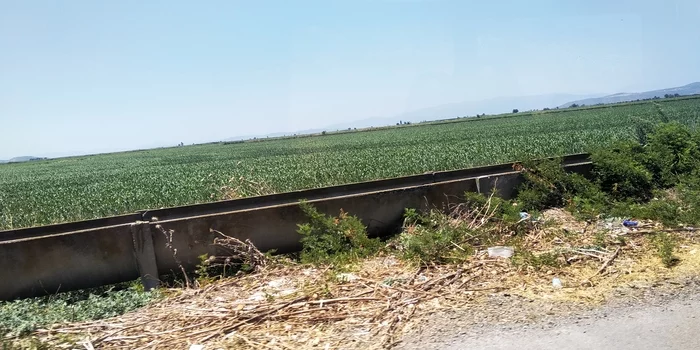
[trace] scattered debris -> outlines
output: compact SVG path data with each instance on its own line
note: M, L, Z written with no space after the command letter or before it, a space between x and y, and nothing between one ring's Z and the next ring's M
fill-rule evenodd
M496 246L494 247L490 247L487 249L489 258L490 257L498 257L509 258L513 256L514 252L514 248L505 246Z
M506 275L511 268L506 260L475 261L471 264L456 266L437 266L417 271L411 264L386 255L363 261L356 271L329 274L321 268L312 273L306 266L291 264L282 265L271 264L257 273L225 279L198 289L177 289L171 297L146 308L111 319L74 324L59 325L55 328L37 331L37 335L43 339L58 344L68 336L87 337L97 348L149 349L156 347L178 347L189 342L212 348L305 348L318 341L317 347L370 349L391 347L397 342L412 318L431 313L435 310L462 307L480 294L504 289L500 282L492 279L493 275Z
M320 348L334 349L343 348L369 349L390 348L396 345L406 331L417 328L424 318L437 312L475 306L494 295L518 296L526 299L567 300L589 303L602 302L617 285L637 281L650 283L681 269L695 272L700 271L700 247L693 231L684 231L676 234L685 239L682 249L677 253L683 263L670 270L661 264L644 229L659 229L653 222L640 222L636 228L624 227L622 219L613 223L627 234L624 244L616 240L617 234L605 228L609 222L582 222L560 209L543 211L541 218L552 224L534 226L510 242L505 235L489 247L485 244L457 263L415 265L386 252L347 266L310 266L270 259L246 242L228 240L223 234L221 239L243 258L256 262L254 273L223 279L198 288L166 290L170 297L148 307L112 319L60 325L35 332L34 336L57 348L70 339L80 339L98 348L143 349L200 345L208 349L231 348L275 349ZM471 217L469 223L479 226L482 222ZM569 228L574 234L563 231L563 227Z
M637 221L627 219L622 222L622 225L626 227L637 227L639 224L639 222Z
M353 282L357 280L359 278L358 277L351 273L340 273L336 275L337 279L342 282Z
M621 247L618 247L614 253L606 260L597 272L596 274L598 275L602 273L617 257L621 249Z

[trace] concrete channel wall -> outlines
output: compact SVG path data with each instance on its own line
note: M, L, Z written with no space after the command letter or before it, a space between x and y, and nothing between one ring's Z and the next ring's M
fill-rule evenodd
M189 271L196 267L202 254L219 255L223 253L212 245L215 234L212 229L243 240L249 239L262 251L274 249L281 253L300 250L297 225L306 221L297 203L301 199L306 199L322 213L337 215L341 209L361 219L368 228L368 234L376 236L399 232L404 208L428 209L458 202L466 191L488 193L495 187L501 197L509 198L522 179L521 175L512 169L512 163L494 166L428 174L228 201L142 212L130 215L73 223L0 232L0 300L36 296L133 280L140 277L147 288L157 286L159 276L179 270L179 264ZM564 157L565 167L570 171L586 173L590 167L586 154Z

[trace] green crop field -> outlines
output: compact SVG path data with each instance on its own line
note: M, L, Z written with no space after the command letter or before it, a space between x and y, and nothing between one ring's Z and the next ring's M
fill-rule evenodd
M107 216L148 209L205 202L222 199L222 186L241 187L238 192L244 196L256 193L250 181L277 192L421 173L428 171L445 170L512 161L527 158L561 155L588 151L593 147L604 146L616 140L634 137L634 124L643 119L652 121L675 120L694 127L700 113L700 98L665 99L635 103L453 120L448 122L412 125L310 137L290 138L228 144L210 144L0 165L0 229L9 229Z

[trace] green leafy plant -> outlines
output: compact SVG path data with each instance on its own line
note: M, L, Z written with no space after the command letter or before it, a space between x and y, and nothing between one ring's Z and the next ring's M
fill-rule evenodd
M525 163L523 174L525 178L524 182L518 189L517 202L524 209L530 211L570 205L581 205L585 203L588 207L602 207L606 199L595 184L579 174L565 172L559 160L544 160L540 161L533 161ZM577 203L573 200L578 196Z
M298 225L298 232L301 236L302 250L300 256L302 262L307 263L321 264L346 262L357 258L369 256L378 252L382 245L378 238L371 239L367 236L366 227L358 218L341 210L338 217L330 217L318 212L316 208L303 200L299 205L309 222Z
M474 252L470 245L461 246L465 239L475 237L476 233L468 227L468 222L453 220L445 214L437 210L431 210L428 214L415 218L415 213L409 212L413 220L408 220L408 215L403 231L399 236L396 243L404 259L426 263L442 263L462 259Z
M117 286L106 286L98 288L61 293L43 297L23 299L12 301L0 302L0 336L17 336L26 334L40 327L44 327L54 324L68 322L76 322L106 318L120 315L124 313L144 306L160 297L159 291L144 292L137 288Z
M602 149L594 152L590 155L593 162L592 176L595 182L600 186L601 190L607 193L615 200L630 200L638 202L648 201L651 197L651 192L653 188L652 175L643 165L638 162L634 157L644 150L640 146L624 143L610 149Z
M676 122L659 125L656 129L649 137L649 142L647 147L645 148L646 152L645 164L653 171L654 178L659 187L666 188L673 186L678 183L681 179L697 170L700 163L700 146L695 142L695 138L687 127Z
M657 248L658 255L664 265L668 268L672 267L678 263L679 259L674 255L674 251L676 247L676 243L672 236L665 232L658 232L653 238Z
M504 200L493 195L486 196L482 194L467 192L464 196L464 202L450 206L445 210L433 209L424 214L420 214L414 209L406 209L403 232L393 241L404 259L426 263L448 263L466 259L473 255L475 246L498 243L508 235L518 232L520 227L528 226L520 218L519 207L510 201Z
M490 220L494 221L503 222L511 224L520 221L521 217L520 216L521 206L511 201L505 200L495 195L493 196L487 196L481 193L471 192L466 192L464 195L465 201L464 203L467 207L476 209L487 208L492 211L492 214Z

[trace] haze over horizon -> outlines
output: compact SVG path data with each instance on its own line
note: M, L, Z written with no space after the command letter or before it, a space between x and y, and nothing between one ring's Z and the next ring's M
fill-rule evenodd
M561 94L586 95L644 91L680 86L700 80L700 1L684 0L663 3L648 1L574 1L568 2L546 1L491 3L431 0L339 1L220 1L197 4L183 1L143 2L133 0L107 3L78 0L70 2L36 1L0 2L0 160L25 155L49 157L217 141L241 135L255 135L311 129L375 117L390 117L440 105L510 96Z

